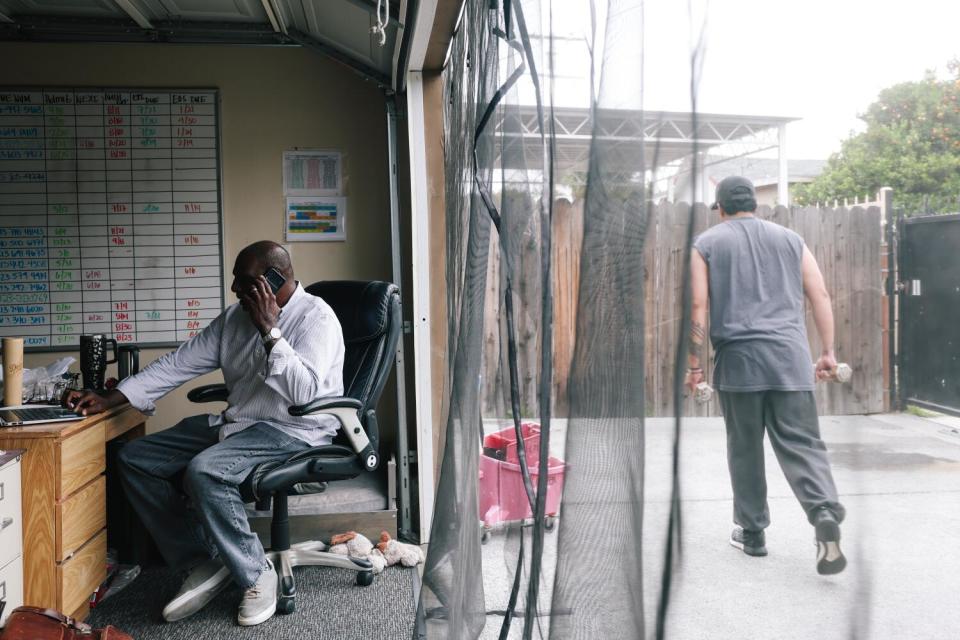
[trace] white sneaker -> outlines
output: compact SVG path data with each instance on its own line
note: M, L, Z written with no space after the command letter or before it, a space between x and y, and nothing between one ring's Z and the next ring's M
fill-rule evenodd
M219 559L211 559L200 564L192 570L184 581L176 596L167 604L162 613L164 619L168 622L174 622L185 618L200 610L231 582L231 577L229 571Z
M249 626L261 624L273 616L276 610L277 598L278 576L272 564L268 559L268 568L262 572L257 581L253 586L245 590L238 612L238 625Z

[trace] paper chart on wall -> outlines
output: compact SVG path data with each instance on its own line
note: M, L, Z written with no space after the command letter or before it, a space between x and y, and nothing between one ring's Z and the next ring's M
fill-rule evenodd
M346 241L346 197L288 197L286 206L285 237L287 241Z
M325 150L296 150L284 152L283 165L284 195L289 196L340 196L342 188L342 158L340 152Z
M196 335L223 310L222 223L217 90L211 89L0 87L0 336L24 337L25 349L60 350L78 345L80 335L103 333L122 343L136 343L142 346L173 346Z

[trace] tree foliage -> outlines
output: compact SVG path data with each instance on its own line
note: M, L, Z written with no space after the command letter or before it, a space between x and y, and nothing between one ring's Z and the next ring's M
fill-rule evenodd
M929 212L956 212L960 206L960 59L955 59L948 64L950 79L940 80L930 71L922 81L901 83L885 89L860 117L867 125L866 130L845 140L839 152L831 156L823 173L812 182L798 189L795 200L799 204L823 203L875 194L882 187L893 187L896 206L908 213Z

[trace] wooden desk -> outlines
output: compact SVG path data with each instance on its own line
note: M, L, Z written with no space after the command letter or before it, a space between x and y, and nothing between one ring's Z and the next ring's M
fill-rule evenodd
M106 577L106 481L105 476L106 442L128 432L132 436L144 435L146 416L128 405L122 405L102 414L91 416L84 420L0 429L0 449L26 449L21 462L22 474L23 552L24 584L23 601L25 605L53 608L81 620L88 614L88 597Z

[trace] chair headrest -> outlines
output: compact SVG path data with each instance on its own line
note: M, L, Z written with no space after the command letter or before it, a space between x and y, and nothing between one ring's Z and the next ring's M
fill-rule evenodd
M321 298L334 310L342 327L346 344L369 341L382 335L388 327L391 297L399 294L399 288L392 283L380 281L321 281L305 287L306 292Z

